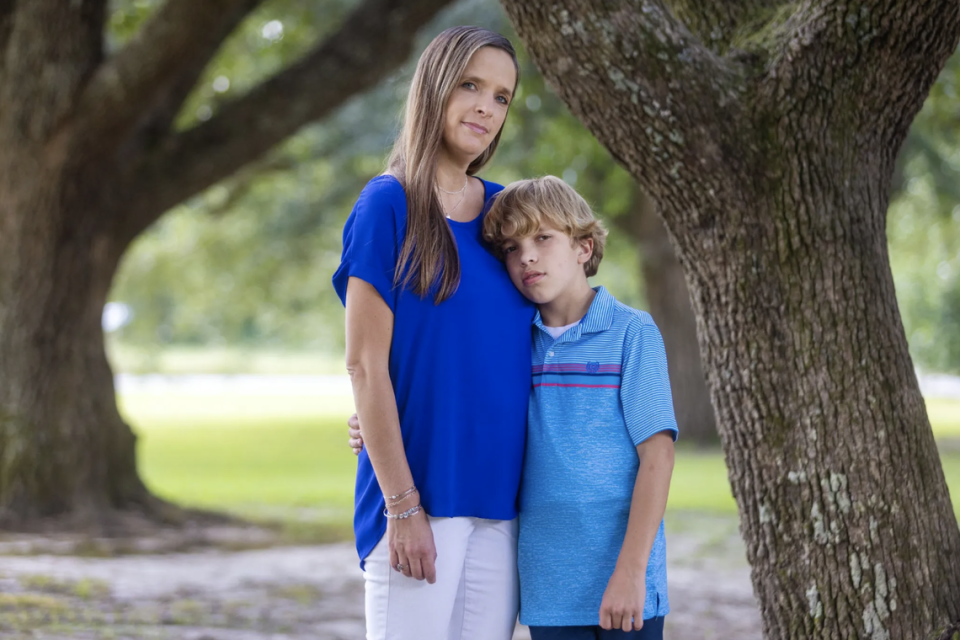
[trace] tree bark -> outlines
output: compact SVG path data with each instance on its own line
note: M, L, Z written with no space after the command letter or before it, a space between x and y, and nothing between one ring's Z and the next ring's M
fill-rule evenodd
M700 330L700 344L767 638L869 638L873 640L925 637L960 618L960 536L898 312L885 239L887 194L897 152L938 71L955 48L960 30L960 6L955 2L806 2L752 21L746 13L739 20L756 28L719 43L699 41L664 2L503 1L519 34L557 93L658 203L686 273Z
M0 524L8 526L68 512L78 525L108 532L114 524L108 514L116 510L142 506L145 512L160 504L147 493L136 472L133 433L120 417L115 402L112 373L104 353L100 318L120 252L105 230L66 219L42 169L26 184L12 190L7 183L4 194L31 208L41 224L25 225L19 233L0 235L2 303L0 310L0 487ZM54 183L52 188L62 192L63 187Z
M165 210L252 161L304 125L335 110L351 96L370 87L406 59L418 30L450 0L363 0L344 26L305 58L230 105L197 130L175 131L171 125L190 89L220 44L258 1L223 0L207 3L167 0L133 41L105 60L102 39L107 0L32 0L14 3L0 0L0 526L32 528L47 517L108 532L127 520L122 512L132 510L164 521L177 513L147 490L137 474L134 435L117 411L112 374L103 349L101 315L118 262L130 242ZM346 46L348 41L385 40L391 56L362 55ZM372 16L368 33L361 19Z
M656 204L640 187L635 187L633 195L633 215L615 219L618 229L631 237L637 245L641 266L641 272L648 308L662 334L667 354L669 373L675 413L682 440L702 447L718 445L719 441L715 415L701 361L697 332L697 320L692 307L685 275L667 230L657 212Z

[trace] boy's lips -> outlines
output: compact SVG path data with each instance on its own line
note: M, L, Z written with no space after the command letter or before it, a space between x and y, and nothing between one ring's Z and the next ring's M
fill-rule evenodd
M545 275L545 274L541 272L532 271L524 273L522 279L522 283L526 286L531 285L541 280Z

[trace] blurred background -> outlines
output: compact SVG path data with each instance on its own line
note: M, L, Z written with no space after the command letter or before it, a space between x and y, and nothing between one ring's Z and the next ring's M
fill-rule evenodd
M139 436L140 470L151 490L177 503L224 510L258 520L276 522L300 540L349 539L355 460L346 446L346 419L353 409L343 362L343 310L329 282L339 261L342 226L363 184L382 170L394 136L412 67L409 63L374 90L351 101L331 118L306 128L257 163L173 210L140 237L125 256L104 314L110 358L117 377L121 408ZM612 230L608 251L594 284L603 284L622 301L652 311L666 338L682 433L669 510L736 515L701 373L686 293L667 238L655 215L655 206L554 95L521 49L522 77L497 157L482 176L502 183L543 174L559 175L583 194ZM888 238L900 309L953 495L960 495L960 377L960 304L960 53L951 59L909 134L891 190ZM209 67L181 115L182 128L211 117L220 105L296 59L353 5L348 0L302 1L268 1L241 25ZM440 29L453 24L478 24L503 32L519 44L497 1L463 0L445 11L426 30L417 51ZM129 38L157 5L157 0L116 0L109 22L115 46Z
M355 459L347 445L346 421L354 406L344 363L344 313L329 281L340 260L342 226L365 182L382 171L396 132L412 67L410 61L369 91L291 137L260 159L163 215L126 251L101 318L121 411L137 436L138 473L154 494L179 505L234 515L263 527L243 527L240 537L208 539L184 525L172 542L165 531L108 547L98 541L0 535L0 637L59 638L295 639L363 637L363 586L351 542ZM415 55L445 26L474 23L506 34L519 48L522 78L495 158L482 177L502 183L545 174L558 175L582 193L612 230L596 285L602 284L625 303L651 311L665 339L680 435L666 518L672 610L667 624L670 638L759 638L760 622L714 417L700 366L695 324L681 271L653 203L557 99L524 52L496 0L459 0L421 30ZM960 147L960 56L959 52L950 59L910 131L891 182L887 237L900 310L956 512L960 513ZM228 103L290 65L339 28L357 0L264 0L228 38L193 89L175 124L181 132L209 120ZM107 48L115 51L134 36L163 0L110 0Z

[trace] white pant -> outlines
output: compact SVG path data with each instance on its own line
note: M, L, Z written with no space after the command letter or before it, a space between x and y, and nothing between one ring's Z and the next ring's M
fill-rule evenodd
M519 595L517 564L517 520L503 521L468 517L442 518L429 517L437 552L436 568L437 580L433 585L407 577L391 568L386 534L366 559L364 575L367 640L511 640L516 623Z

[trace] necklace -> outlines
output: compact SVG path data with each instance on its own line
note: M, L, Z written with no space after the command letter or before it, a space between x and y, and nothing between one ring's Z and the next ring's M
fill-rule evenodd
M451 195L460 193L464 192L467 185L468 180L468 176L465 176L465 180L463 185L460 190L453 191L449 191L444 189L437 183L437 188L443 192Z
M465 181L460 190L450 191L444 189L437 183L437 189L444 193L452 195L456 194L460 194L460 198L457 202L449 211L445 211L445 216L449 219L453 213L458 208L465 198L465 189L466 189L469 177L465 175ZM441 207L443 206L442 199L441 201Z
M449 219L453 213L460 205L463 201L465 196L465 192L463 192L460 197L456 204L450 210L445 212L445 216ZM442 207L442 200L441 205Z

